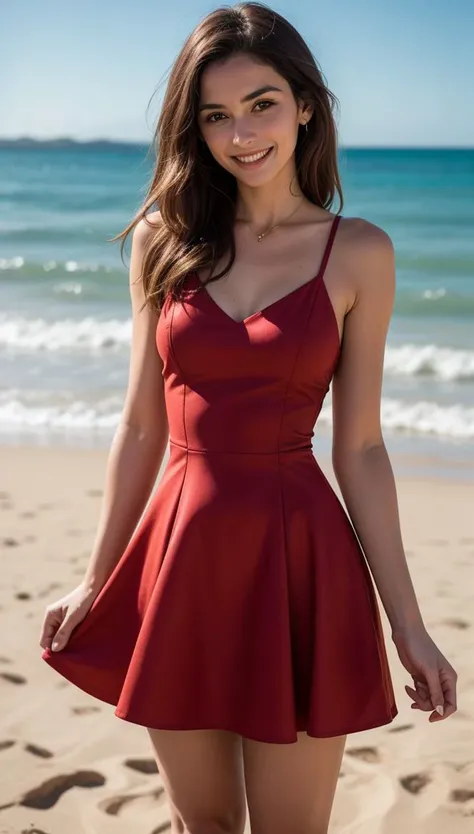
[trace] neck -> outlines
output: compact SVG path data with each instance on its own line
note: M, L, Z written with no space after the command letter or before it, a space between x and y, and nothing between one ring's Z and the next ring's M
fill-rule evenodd
M263 232L275 224L285 220L302 203L304 196L299 186L295 173L291 176L283 171L271 182L260 187L250 187L239 183L236 211L236 220L245 223L257 233Z

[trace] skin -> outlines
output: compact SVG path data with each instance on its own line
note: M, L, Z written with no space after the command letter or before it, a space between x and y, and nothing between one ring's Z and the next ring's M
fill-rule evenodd
M405 688L414 708L429 713L429 722L443 721L456 711L456 673L426 632L410 577L402 543L394 478L382 435L380 413L384 350L395 295L395 259L392 241L382 229L360 218L342 218L324 277L343 343L333 386L333 466L349 514L358 534L391 625L393 639L401 661L414 682ZM317 116L295 99L286 81L271 68L242 55L222 63L208 66L202 76L199 104L218 103L224 106L199 113L199 131L216 161L235 176L238 183L237 219L235 224L236 260L228 275L206 288L217 305L236 323L280 298L315 276L334 215L308 202L298 186L294 156L299 125ZM166 731L148 730L169 800L173 834L236 834L243 831L247 797L252 834L326 834L346 738L316 739L299 732L296 744L279 745L257 742L222 730ZM158 317L149 307L139 312L144 300L142 284L137 281L150 228L141 220L133 232L130 274L133 328L129 383L122 418L110 451L99 527L84 581L71 592L47 608L39 645L46 649L57 639L62 649L74 627L81 621L125 548L145 506L159 470L168 439L161 361L154 342ZM260 169L241 168L233 156L273 146L272 155ZM268 84L281 88L244 103L241 98ZM281 224L259 244L255 235L281 220ZM159 224L159 212L149 218Z

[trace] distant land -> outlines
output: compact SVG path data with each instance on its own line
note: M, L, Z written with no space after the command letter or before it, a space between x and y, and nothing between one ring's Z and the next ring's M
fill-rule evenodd
M25 136L16 138L0 138L0 148L25 148L29 149L36 148L64 148L68 149L73 148L80 149L85 148L90 149L126 148L147 147L149 143L145 142L124 141L107 139L87 140L78 140L68 137L60 137L52 139L38 139L31 137Z

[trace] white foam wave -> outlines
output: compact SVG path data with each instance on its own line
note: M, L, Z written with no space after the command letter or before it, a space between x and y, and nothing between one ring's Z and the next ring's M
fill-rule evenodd
M51 259L41 264L36 264L36 267L46 272L57 270L63 272L90 272L94 273L101 272L106 272L108 273L112 271L112 267L98 263L91 263L83 261L69 260L62 262ZM32 262L27 262L23 256L17 256L10 258L0 258L0 270L6 270L21 269L25 266L32 266Z
M429 376L446 381L465 380L474 379L474 351L435 346L434 344L424 345L406 344L399 346L387 346L385 355L384 372L388 374L410 376Z
M462 440L474 438L474 408L467 407L456 403L450 406L440 405L434 402L422 401L412 403L398 399L383 398L381 405L381 418L382 428L395 432L414 434L431 435ZM324 406L317 421L329 425L332 421L332 410L331 405L328 401Z
M94 317L48 321L43 318L13 318L3 315L0 319L0 348L21 352L30 351L96 351L129 348L131 342L132 322L130 318L101 320ZM400 376L428 376L441 381L451 381L474 380L474 351L433 345L404 344L399 346L388 345L385 353L384 374ZM82 283L72 281L56 284L55 292L79 296L83 290Z
M59 430L78 432L101 430L112 431L118 424L124 399L114 395L92 403L82 400L65 399L59 402L46 393L24 392L16 389L2 392L0 399L0 431L8 432L21 430L49 432ZM426 435L464 440L474 439L474 409L457 404L445 406L425 401L410 403L406 401L384 398L382 402L381 413L383 429L399 433ZM317 422L330 425L332 421L331 404L326 401Z
M24 403L20 397L16 396L10 400L0 404L0 430L5 431L30 430L39 431L63 430L74 431L114 429L118 423L121 412L118 407L119 403L115 397L108 398L94 404L78 401L62 405L43 404L31 405Z
M50 322L42 318L33 319L25 318L12 318L2 317L0 321L0 347L13 351L89 351L111 350L129 347L131 341L132 323L131 319L123 320L115 319L101 320L91 317L80 319L67 319Z

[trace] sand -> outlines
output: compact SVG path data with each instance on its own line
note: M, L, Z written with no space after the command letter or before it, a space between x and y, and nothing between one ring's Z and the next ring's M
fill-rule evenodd
M0 834L110 834L154 834L169 830L168 805L153 759L146 730L114 717L113 708L81 692L42 661L39 634L45 606L72 587L83 573L95 531L105 473L106 451L57 448L1 447L0 452L0 543L2 574L0 597ZM425 715L412 710L403 688L410 678L401 666L387 633L387 643L400 714L391 726L349 736L334 807L330 834L467 834L474 831L474 526L474 487L465 481L397 479L405 547L427 628L459 673L459 711L447 721L430 726Z

